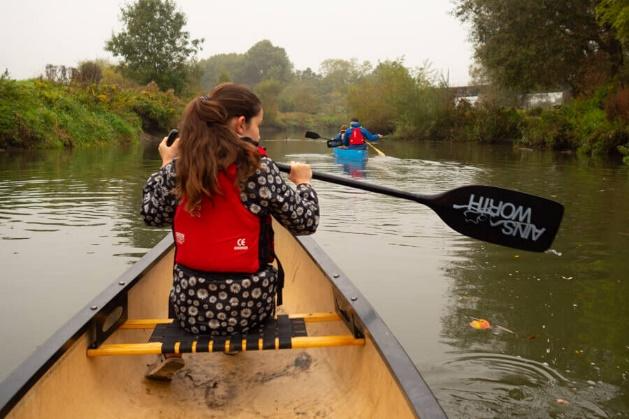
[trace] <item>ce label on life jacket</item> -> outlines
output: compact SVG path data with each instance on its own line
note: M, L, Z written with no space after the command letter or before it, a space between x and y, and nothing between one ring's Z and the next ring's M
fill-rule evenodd
M244 238L238 238L236 242L236 246L234 246L234 250L248 250L248 247L246 243L246 239Z

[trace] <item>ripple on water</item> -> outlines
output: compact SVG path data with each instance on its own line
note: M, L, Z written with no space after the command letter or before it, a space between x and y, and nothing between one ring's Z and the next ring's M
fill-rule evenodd
M119 216L119 209L127 204L121 204L121 195L124 191L124 182L99 182L91 184L71 179L54 179L50 180L36 179L4 181L0 190L3 197L0 207L0 216L4 222L15 224L15 229L40 233L55 232L64 227L98 227L106 225L104 220ZM59 227L59 228L42 228L42 226Z
M435 379L429 380L440 388L439 393L448 395L441 398L445 410L454 417L498 417L508 412L511 416L522 417L605 418L610 416L601 406L618 396L622 391L614 385L598 382L593 387L590 383L571 380L547 364L515 356L491 353L464 353L443 363L435 373Z

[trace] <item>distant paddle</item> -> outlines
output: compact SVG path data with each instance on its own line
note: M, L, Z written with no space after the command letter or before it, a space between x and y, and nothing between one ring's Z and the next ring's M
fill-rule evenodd
M306 131L304 135L306 137L304 138L315 139L319 139L323 138L318 133L311 131Z
M385 153L383 152L372 144L370 142L366 141L365 141L367 145L376 151L376 152L379 156L386 157Z
M474 185L463 186L449 191L433 195L416 194L335 175L313 171L313 178L319 180L404 199L426 205L436 212L443 221L454 230L464 235L487 242L529 251L542 252L550 248L558 230L562 219L564 208L560 203L540 197L512 190L490 186ZM291 165L283 163L276 163L280 170L289 174Z
M304 138L315 139L325 139L318 134L318 133L311 131L306 131L304 136L306 137ZM365 141L365 143L377 152L378 155L381 156L386 157L385 153L380 150L372 144L367 141ZM328 140L328 147L334 147L339 146L342 144L336 142L332 139L333 140Z

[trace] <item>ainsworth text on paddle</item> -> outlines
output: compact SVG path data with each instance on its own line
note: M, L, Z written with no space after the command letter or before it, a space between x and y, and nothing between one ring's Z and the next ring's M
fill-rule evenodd
M476 224L488 220L491 227L500 227L503 234L511 236L517 236L523 239L528 240L537 241L541 235L545 232L546 228L539 228L531 222L532 214L532 208L514 204L510 202L500 201L495 202L493 198L489 198L481 196L477 198L471 193L468 204L453 204L453 209L465 209L463 213L467 221Z

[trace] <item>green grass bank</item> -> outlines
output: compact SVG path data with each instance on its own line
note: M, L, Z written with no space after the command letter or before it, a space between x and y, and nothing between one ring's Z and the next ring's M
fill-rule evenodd
M135 141L143 131L149 133L163 133L175 124L180 115L184 105L183 101L170 92L161 92L156 85L133 88L122 88L116 85L98 84L85 85L77 84L62 84L39 79L18 81L3 79L0 82L0 148L51 148L85 146L107 143Z

